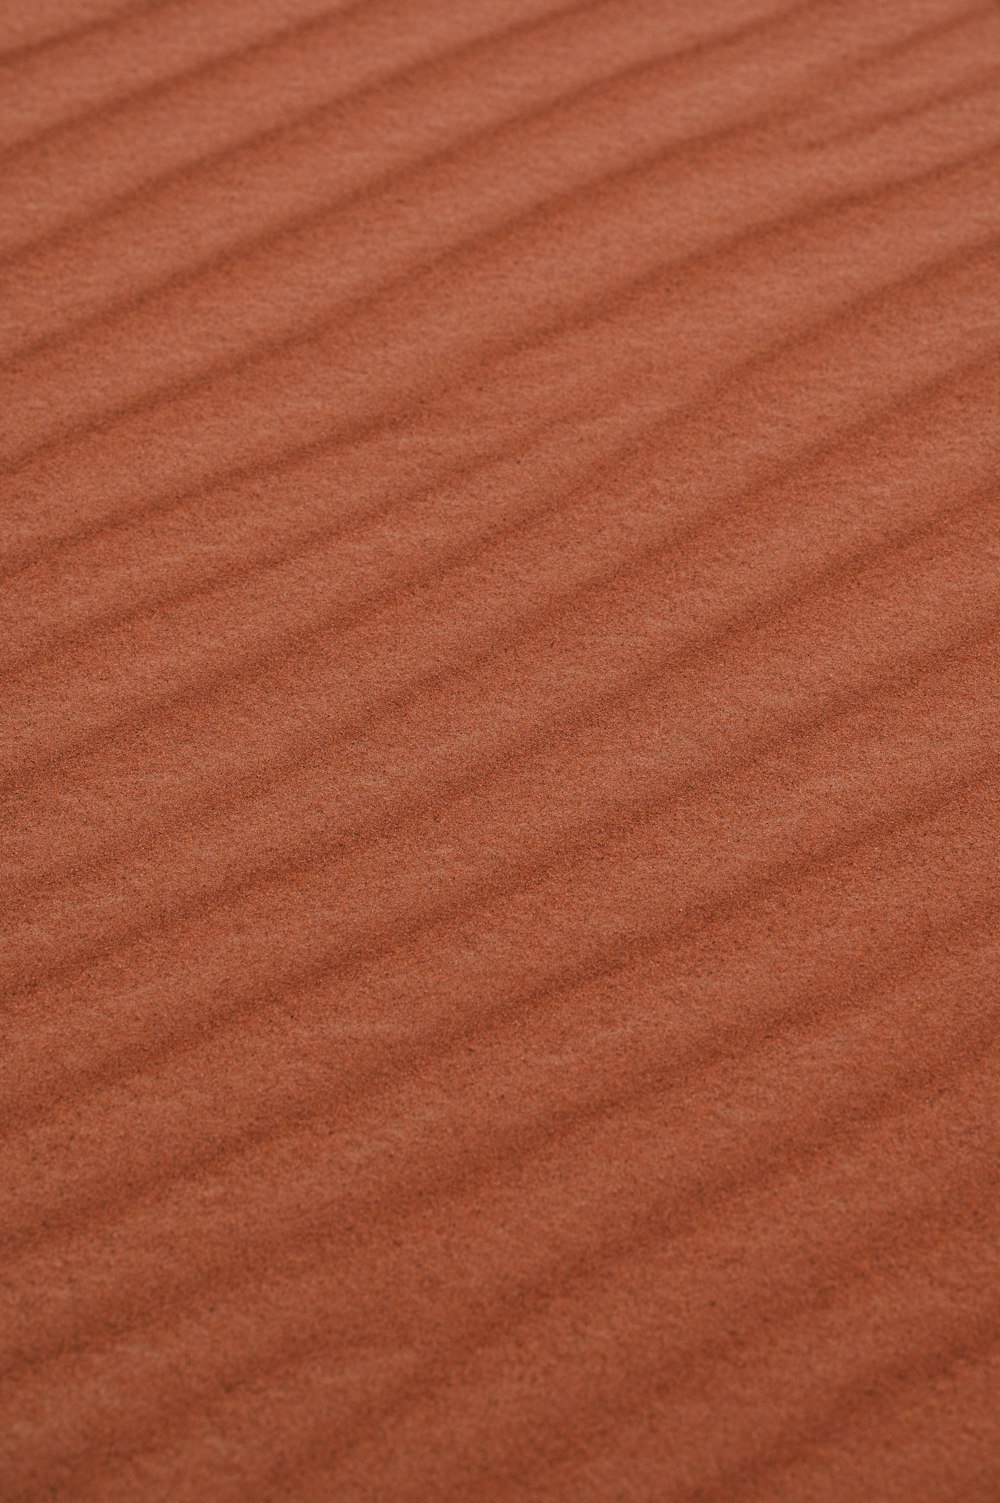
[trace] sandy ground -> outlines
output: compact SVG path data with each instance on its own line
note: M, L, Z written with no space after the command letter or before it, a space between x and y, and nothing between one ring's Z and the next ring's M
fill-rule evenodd
M1000 5L939 0L129 0L9 0L0 13L0 370L4 1084L0 1101L0 1497L110 1503L489 1503L995 1503L1000 1496L1000 1087L997 929L1000 545Z

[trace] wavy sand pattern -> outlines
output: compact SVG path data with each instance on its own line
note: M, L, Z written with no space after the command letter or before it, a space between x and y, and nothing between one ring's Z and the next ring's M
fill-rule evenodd
M1000 4L935 0L12 0L0 17L0 369L4 1075L0 1117L0 1497L27 1500L648 1503L994 1503L1000 1495L1000 1124L997 925L1000 576Z

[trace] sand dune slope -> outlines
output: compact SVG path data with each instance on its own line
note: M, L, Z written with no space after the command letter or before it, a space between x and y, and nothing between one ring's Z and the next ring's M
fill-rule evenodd
M1000 1496L1000 860L1000 5L948 0L11 0L0 19L0 588L3 1090L0 1094L0 1496L5 1501L391 1503L994 1503Z

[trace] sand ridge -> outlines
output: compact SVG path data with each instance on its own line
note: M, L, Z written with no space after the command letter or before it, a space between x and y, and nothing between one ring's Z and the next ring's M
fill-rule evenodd
M0 1497L13 1500L516 1500L990 1503L1000 1494L997 957L1000 240L1000 7L952 0L467 0L45 0L0 19L0 612L4 1089L0 1096Z

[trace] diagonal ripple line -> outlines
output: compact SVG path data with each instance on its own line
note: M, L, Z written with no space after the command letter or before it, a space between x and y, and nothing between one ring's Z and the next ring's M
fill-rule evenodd
M848 982L815 1019L803 1019L795 1001L783 1005L773 1020L778 1032L764 1038L747 1022L742 1031L729 1029L724 1036L706 1035L691 1045L680 1060L670 1057L669 1089L677 1090L698 1081L702 1073L735 1054L737 1047L755 1052L772 1046L783 1036L808 1035L814 1028L826 1026L858 1001L859 987L872 985L870 968L862 973L866 980ZM291 1238L300 1250L308 1240L310 1269L317 1254L324 1257L329 1251L329 1230L323 1206L306 1226L298 1222L293 1229L263 1227L257 1250L271 1258ZM157 1183L151 1194L141 1193L128 1202L104 1200L95 1226L97 1207L81 1206L80 1211L88 1214L87 1229L91 1237L105 1226L117 1225L128 1212L140 1206L151 1208L176 1189L176 1180ZM59 1340L46 1353L16 1360L18 1368L58 1359L87 1350L110 1349L125 1332L138 1329L137 1319L109 1330L102 1319L98 1332L82 1344L77 1340ZM621 1091L614 1098L584 1105L567 1123L571 1131L588 1130L623 1107ZM540 1151L561 1129L562 1118L547 1112L544 1117L545 1137L542 1142L519 1131L511 1146L517 1162ZM917 955L909 962L902 979L918 973L921 964L952 943L951 927L940 934L930 930L922 936ZM46 1227L37 1238L19 1245L20 1257L57 1242L61 1245L75 1232L73 1226ZM644 1101L661 1095L664 1088L662 1071L667 1059L657 1059L637 1080ZM200 1161L181 1182L189 1184L196 1172L203 1176L233 1164L235 1157L248 1158L260 1144L253 1142L236 1156ZM430 1191L424 1182L416 1188L417 1199L396 1196L393 1203L408 1220L416 1204L426 1208ZM182 1289L175 1284L174 1295L198 1296L199 1284L185 1280ZM464 1187L447 1181L443 1195L461 1194ZM642 1104L632 1089L626 1098L630 1104ZM310 1123L296 1123L290 1132L298 1133ZM887 982L892 974L886 964L882 980ZM350 1103L365 1106L366 1096ZM657 1076L652 1084L644 1076ZM217 1277L223 1271L213 1265Z
M51 145L63 137L72 137L85 128L121 114L127 119L135 108L183 86L213 78L227 69L266 54L271 48L296 40L303 40L369 8L374 0L356 0L299 20L255 39L238 48L169 74L130 92L93 103L77 114L61 118L30 136L21 139L0 160L8 165ZM0 254L0 265L8 264L8 257L18 257L22 251L18 249Z
M367 206L374 191L394 196L415 176L451 163L467 150L495 142L504 132L521 130L590 98L600 98L609 88L647 73L657 74L667 63L676 62L679 55L669 51L664 57L641 61L498 123L491 123L468 139L464 137L387 174L374 184L366 183L336 198L330 205L298 217L290 227L284 220L277 228L175 274L153 290L159 296L165 288L193 284L208 271L225 270L239 260L277 246L304 227L318 224L333 211L341 213L355 206ZM323 329L337 327L354 308L364 311L372 301L407 283L414 274L433 274L442 260L488 244L491 237L520 224L530 224L547 209L573 203L584 189L576 189L550 196L494 226L434 253L415 268L404 268L382 284L335 306L332 312L314 324L268 340L245 354L219 361L202 375L173 381L164 389L163 401L198 387L222 374L240 370L273 353L314 341ZM160 402L145 397L80 425L79 429L47 441L9 460L14 473L53 444L69 443L86 432L101 430L106 424ZM615 170L596 179L597 188L612 187L620 180L655 168L666 156L658 149L623 171ZM725 140L742 126L740 121L698 137L686 138L669 149L667 156L684 155L692 142ZM118 305L100 311L96 317L103 320ZM769 106L760 117L768 120L775 111ZM129 299L124 311L133 311L134 299ZM583 187L592 192L594 183ZM813 0L803 0L807 9Z
M252 479L340 443L365 439L391 430L420 410L423 398L433 390L443 395L482 372L482 351L454 381L447 383L443 394L437 379L400 405L352 427L340 426L322 438L291 446L274 458L221 467L188 490L172 490L139 506L130 506L88 525L50 539L25 558L0 570L0 583L14 579L36 565L44 557L109 534L145 518L166 515L204 490ZM826 197L800 205L775 219L746 227L715 244L720 254L782 227L790 228L813 212L836 212L870 204L898 187L896 179L830 200ZM936 180L947 173L996 158L1000 142L961 156L946 165L922 171L902 184L903 192ZM291 336L240 363L255 364L258 360L318 339L323 331ZM363 295L344 308L330 326L340 328L345 316L363 315L370 306L370 296ZM488 359L496 360L523 346L523 340L516 335L491 345ZM412 274L425 275L438 270L438 257L397 280L400 287L409 283ZM637 283L670 270L670 264L640 274ZM697 263L700 254L692 253L673 265ZM600 298L588 299L585 307L601 309ZM521 218L533 224L537 214L532 210ZM449 250L442 254L445 262L462 251ZM566 329L566 315L560 315L555 327ZM548 325L538 338L549 337L552 327ZM478 245L483 237L477 234L469 244Z
M393 1495L397 1503L648 1495L700 1503L840 1494L985 1496L996 1470L997 1271L995 838L1000 799L995 668L1000 641L995 410L1000 214L993 205L996 6L939 0L869 12L860 0L831 0L728 50L706 38L700 63L607 76L685 27L709 28L789 0L739 0L728 14L661 19L659 0L594 0L603 19L492 44L336 125L211 168L19 266L16 334L55 340L7 376L9 446L30 454L5 491L8 644L10 872L0 933L10 1084L0 1107L0 1176L12 1190L0 1234L0 1494L203 1503ZM182 66L323 0L214 0L183 0L118 33L123 0L39 0L7 40L106 14L94 41L38 54L1 112L19 128L71 109L175 67L156 104L126 106L65 151L52 139L52 199L29 157L9 181L25 237L180 160L322 101L337 83L336 42L275 44L204 75L186 117ZM430 0L424 32L400 0L364 0L342 87L512 18L498 0ZM203 254L353 182L369 183L370 218L350 207L199 276ZM494 116L495 135L405 179L398 206L375 173ZM597 73L593 103L544 105L538 130L497 116ZM149 286L181 263L175 294ZM51 59L53 99L33 95Z
M168 8L173 4L175 0L131 0L126 4L115 9L109 15L92 19L66 31L23 43L0 51L0 66L15 66L21 62L62 47L72 46L106 32L110 32L132 21Z
M694 774L679 781L673 790L674 798L703 794L706 788L779 753L787 741L813 738L834 720L849 717L871 700L874 689L871 684L808 715L801 724L783 727L725 765L719 773ZM505 883L506 892L526 893L543 884L553 869L565 870L568 864L588 856L608 824L614 827L618 842L660 815L665 789L627 804L628 823L605 815L596 827L577 832L574 841L547 858L524 863L524 870L510 874ZM336 977L345 978L364 968L370 947L364 940L351 952L339 947L335 956L301 963L284 977L278 994L280 1011L286 1009L289 995L299 996ZM387 955L402 952L425 933L467 921L471 914L488 910L494 895L488 886L458 908L451 903L418 915L405 929L396 929L391 942L383 945L377 962L382 965ZM227 1032L243 1018L247 1005L255 1000L255 994L232 998L208 1020L200 1017L195 1028L159 1045L159 1058L174 1058L200 1047L209 1039ZM956 648L935 649L924 662L919 657L896 678L896 692L908 693L913 682L950 664ZM525 1002L507 997L500 1006L509 1015L564 988L552 978ZM969 634L962 644L966 649L994 639L998 624L994 620L984 629ZM474 1020L475 1033L489 1025L494 1012L488 1008ZM110 1083L106 1074L86 1084L87 1093L104 1089ZM459 1037L465 1043L475 1036L462 1027ZM123 1075L117 1069L110 1080L127 1079L128 1068ZM885 685L892 692L893 675L887 673ZM576 973L572 972L566 985L576 984Z
M721 1036L714 1032L697 1037L680 1059L673 1059L669 1079L673 1089L697 1080L702 1072L728 1058L775 1047L782 1037L807 1037L856 1004L860 996L870 1005L866 990L875 974L887 983L894 974L886 958L880 971L873 973L870 965L862 970L862 977L836 989L818 1014L803 1013L798 996L770 1008L768 1033L761 1035L756 1017L730 1026ZM95 1212L100 1226L116 1225L124 1214L138 1205L152 1205L177 1185L190 1183L196 1174L216 1173L239 1160L249 1160L259 1147L298 1135L313 1119L295 1118L290 1124L240 1140L239 1146L197 1158L182 1174L167 1181L158 1180L151 1195L142 1187L125 1202L117 1195L103 1197L97 1206L81 1203L76 1212L88 1214L88 1226L93 1232ZM621 1091L617 1087L610 1097L590 1101L560 1117L560 1127L549 1132L550 1118L546 1117L545 1143L557 1130L561 1141L565 1130L590 1129L597 1122L612 1118L621 1105ZM440 1064L456 1053L457 1035L438 1033L427 1040L419 1058L409 1058L399 1072L404 1080L433 1062ZM953 933L951 924L940 932L932 927L920 936L913 956L908 958L900 978L919 974L921 963L935 953L948 953ZM656 1098L663 1090L663 1073L656 1063L641 1062L634 1079L642 1101ZM49 1223L34 1236L18 1243L19 1255L54 1241L63 1242L73 1228ZM502 1009L475 1031L496 1040L498 1029L521 1033L521 1015ZM516 1161L540 1148L536 1138L527 1138L519 1128L510 1147ZM355 1086L346 1104L355 1110L370 1105L371 1086L359 1091ZM312 1232L325 1247L329 1231L323 1214L319 1210ZM399 1085L401 1080L379 1079L379 1096ZM426 1204L428 1191L425 1184L418 1192L419 1204ZM400 1203L409 1216L411 1203L404 1197ZM300 1225L293 1234L300 1244L304 1229ZM638 1098L631 1089L627 1098L631 1103Z
M308 842L301 852L284 853L275 860L270 860L234 888L230 881L224 882L212 896L204 892L198 900L198 913L204 912L208 903L227 907L250 891L287 879L290 873L301 873L329 860L333 853L344 855L344 843L339 837L330 850L324 841L317 852L314 842ZM188 921L191 906L184 901L172 914L160 909L155 924L156 933L163 933ZM476 786L484 774L491 776L489 766L461 780L447 792L447 799L468 797L471 786ZM368 950L369 940L362 936L356 955L352 952L340 955L337 969L350 971ZM433 927L452 918L451 910L447 906L440 914L427 916L417 922L416 934L422 933L428 922ZM145 920L133 933L119 936L119 944L128 944L140 941L150 929ZM547 733L543 731L535 735L520 752L521 758L530 756ZM574 718L592 719L595 712L589 704L572 712ZM88 963L87 957L67 961L73 974ZM663 669L658 665L640 681L639 691ZM107 941L105 937L91 958L107 952ZM36 987L52 981L52 973L48 973L34 982ZM410 938L408 930L406 936L396 933L393 948ZM594 837L592 833L583 840L585 849ZM440 802L441 794L431 794L431 802ZM721 639L725 640L731 629L722 628ZM620 690L612 690L612 701L620 696ZM421 815L419 810L412 817L419 820ZM707 645L712 648L715 633ZM493 767L505 765L503 759ZM637 692L634 684L630 692Z
M554 603L548 598L500 641L475 652L467 662L455 666L462 675L479 669L495 658L498 652L523 641L525 634L549 629ZM823 463L839 446L865 437L871 425L867 419L797 454L791 470L781 466L770 475L770 486L785 484L789 476ZM942 392L947 392L956 378L989 366L992 356L985 361L975 360L968 366L933 377L921 388L883 406L880 422L913 405L932 401ZM610 573L597 574L586 588L584 602L622 577L637 578L641 572L658 566L664 539L657 533L626 567L629 575L623 577L621 564ZM690 519L673 541L691 541L727 515L731 500L728 496ZM454 674L451 668L442 675L439 671L419 677L401 699L397 693L384 707L382 714L390 713ZM308 748L291 764L286 757L280 760L272 775L280 777L317 755L324 755L328 740L327 736L313 751ZM616 452L609 461L600 461L594 473L583 484L593 486L619 467L624 455ZM575 585L567 604L573 610L580 608L580 589ZM755 480L743 498L744 504L754 504L754 493L760 482ZM575 483L568 496L559 498L559 505L569 504L579 488ZM107 745L107 730L96 732L98 749ZM56 756L53 765L65 765L65 751ZM649 435L659 437L659 422L652 424ZM141 711L142 724L148 725L149 707ZM27 776L32 779L40 769L33 765ZM184 698L190 702L190 684L184 688ZM626 447L631 452L635 442L628 440ZM698 397L696 407L705 399Z
M501 640L473 653L469 659L445 670L419 676L401 696L397 694L382 707L382 716L394 713L450 679L479 671L511 646L521 646L535 634L549 629L556 605L553 598L547 598ZM623 570L620 563L609 573L599 573L585 587L574 586L566 604L573 611L589 603L610 585L629 577L638 580L644 572L659 567L663 540L658 533ZM284 754L269 771L267 784L257 784L256 797L275 787L291 772L305 768L324 758L331 742L326 733L317 745L308 743L291 758ZM865 420L804 451L794 462L799 472L822 464L838 447L865 438L871 421ZM920 390L893 401L883 409L882 421L913 404L933 400L939 393L948 391L956 377L978 367L979 361L974 361L971 366L934 377ZM726 495L713 507L696 514L674 538L674 544L695 539L728 515L733 499ZM602 461L583 484L593 486L618 469L624 455L612 455L610 461ZM364 734L370 723L370 712L366 712L363 721L340 726L337 733L341 739L347 734L349 743ZM794 469L785 474L781 467L771 475L768 483L773 487L787 482ZM759 482L753 481L742 503L752 505ZM832 562L835 569L853 565L849 554ZM568 504L579 489L575 484L559 504ZM649 437L659 436L659 423L651 425ZM693 405L698 408L705 400L700 394ZM567 728L561 724L550 728L551 733ZM630 439L624 448L631 452L635 445ZM148 723L148 709L142 712L143 724ZM201 806L185 806L188 815ZM716 633L714 628L707 641L714 642ZM189 685L185 690L185 699L191 698ZM293 643L286 643L283 651L290 651ZM58 757L54 765L63 765L63 757ZM33 777L39 769L34 768L28 777ZM103 735L97 745L106 745ZM793 340L790 344L794 349L799 341ZM208 796L214 800L215 796L210 790Z
M571 191L553 195L501 222L440 251L339 306L337 311L290 333L271 338L242 355L218 361L198 375L174 379L152 392L118 405L68 431L53 436L9 459L14 475L53 448L68 445L126 419L156 410L168 401L179 399L223 377L243 372L260 361L315 342L325 333L340 328L345 317L367 312L373 300L389 295L397 287L406 287L414 276L434 276L454 259L460 261L478 248L489 250L490 241L525 229L575 203L582 195L615 191L624 183L639 179L691 154L711 153L747 131L786 122L811 103L817 83L804 79L783 104L768 103L725 124L685 137L665 148L658 146L623 168L617 168ZM500 132L549 115L566 104L601 92L618 79L658 70L677 59L677 53L627 66L621 74L587 85L558 100L520 114L499 126L488 126L482 134L489 141ZM449 162L465 147L460 142L391 174L384 191L396 192L414 173ZM366 203L372 187L367 185L337 202L339 210L353 200ZM822 75L830 88L845 73L844 63L828 67ZM229 265L232 257L227 253L217 259L220 265ZM794 11L811 8L813 0L804 0ZM250 252L258 248L257 239L248 246ZM204 267L186 275L199 275ZM892 45L878 53L896 50Z
M421 77L433 78L440 70L480 57L488 60L499 43L535 34L605 6L614 7L619 0L575 0L541 16L509 24L500 29L412 63L275 125L156 176L94 209L1 254L0 267L12 266L142 202L149 192L159 192L191 177L271 145L305 128L319 124L345 105L355 106L381 96L387 88L408 84ZM829 0L797 0L794 5L769 17L667 52L660 58L621 70L623 77L664 62L684 59L751 36L786 17L793 17ZM173 274L138 298L200 274L210 266L225 265L238 254L248 253L270 239L267 235ZM415 170L441 157L447 161L464 142L464 136L458 142L385 176L386 186L400 185ZM586 95L602 87L601 78L526 112L527 118L544 114L564 100ZM283 223L273 234L277 239L339 206L339 198L327 208L294 219L291 226ZM488 139L522 119L518 114L472 134ZM356 193L367 195L381 180L358 189ZM605 76L603 87L620 75L614 73ZM96 316L107 317L108 308Z
M836 328L838 310L834 310L779 341L772 350L757 353L718 381L707 399L715 400L731 381L744 372L757 368L764 360L779 357L808 343L826 328ZM683 267L701 266L706 259L702 251L644 274L621 289L613 301L588 305L585 315L578 314L568 326L583 326L583 318L608 316L643 289L656 285L661 278ZM839 310L839 316L856 312L866 307L877 307L898 287L905 290L919 288L928 277L943 273L947 275L953 267L961 267L963 252L958 250L941 262L917 270L894 283L862 294ZM724 255L748 242L752 243L763 234L775 233L780 237L803 222L802 211L794 211L763 231L758 226L747 232L740 232L717 248L717 254ZM609 461L599 461L590 476L584 478L583 485L597 483L624 460L629 459L636 440L630 438L611 455ZM293 638L277 644L272 651L286 651L303 646L311 637L296 631ZM989 255L997 244L995 235L985 241L969 247L964 254ZM509 531L496 536L513 536L522 525L528 525L554 507L551 502ZM570 505L582 487L575 485L566 495L557 499L556 506ZM324 633L339 624L335 619L316 623L316 633ZM187 698L193 686L189 683L176 692L172 699ZM266 650L255 659L260 666L266 666L273 653ZM226 673L215 675L219 685L230 681L231 665L227 665ZM657 418L646 432L650 437L659 431L661 423ZM689 409L696 412L706 397L700 393ZM434 566L431 573L421 576L425 580L439 576L439 566ZM60 764L71 748L64 748L54 756ZM32 763L28 776L41 771L42 763ZM17 784L8 779L5 790L13 792ZM567 329L567 320L560 319L557 326L560 331ZM170 698L163 703L163 713L169 713ZM310 445L309 457L322 450ZM301 457L297 455L287 462L293 464ZM455 560L455 566L461 566L462 556ZM678 416L672 415L670 421L677 422ZM93 733L103 738L104 732ZM550 331L541 337L551 337Z
M631 1223L623 1233L614 1217L596 1249L590 1247L567 1266L564 1259L549 1264L526 1285L521 1286L516 1329L522 1330L559 1296L559 1289L580 1283L591 1288L622 1260L646 1256L669 1228L673 1236L682 1227L704 1213L706 1203L716 1207L738 1202L749 1192L803 1175L819 1163L830 1144L843 1148L846 1143L862 1141L876 1125L904 1116L935 1091L935 1075L925 1068L912 1071L908 1087L894 1096L877 1091L846 1120L833 1123L818 1139L803 1140L797 1135L781 1149L764 1155L754 1174L748 1178L745 1168L735 1171L730 1167L706 1186L700 1186L679 1206L672 1198L647 1208L644 1227L638 1229ZM961 1059L950 1064L939 1078L942 1083L965 1078L995 1054L995 1039L990 1031L981 1031ZM502 1341L512 1331L509 1314L499 1315L491 1309L478 1325L474 1352ZM305 1352L277 1353L277 1360L257 1366L254 1372L285 1373L296 1370L312 1350L311 1342ZM384 1418L410 1407L409 1384L403 1395L391 1389L385 1398ZM424 1394L437 1386L431 1370L419 1391ZM239 1389L239 1381L227 1386L227 1393Z
M313 528L296 541L238 571L227 565L217 587L229 589L235 581L258 581L264 573L307 554L318 545L358 535L361 530L421 500L457 478L471 478L482 471L483 466L462 464L453 472L420 483L402 498L394 496L360 516L347 516ZM611 289L606 296L588 303L572 320L561 320L541 333L525 349L625 315L636 298L654 289L660 280L731 254L740 242L726 241L719 247L659 266ZM999 244L994 235L962 245L955 250L833 308L804 329L783 337L775 349L789 349L798 341L814 338L828 320L833 328L842 317L851 317L863 307L879 307L887 295L919 287L924 279L963 267L968 257L988 253ZM87 618L70 628L40 653L7 662L5 671L8 676L34 670L54 660L61 652L78 644L83 632L92 640L95 631L110 631L176 605L202 599L217 585L211 580L197 586L186 586L129 609L107 612L103 621ZM825 203L811 216L787 215L764 232L778 239L816 219L821 220L833 214L851 212L853 201ZM311 446L305 459L289 458L286 464L309 463L333 447L323 440ZM555 419L545 418L530 434L533 441L569 418L560 413ZM285 461L265 468L265 473L278 476ZM504 452L502 445L483 462L487 465ZM760 232L755 230L748 238L752 245Z
M706 1058L699 1051L686 1068L686 1073L681 1072L680 1079L675 1078L673 1084L677 1087L692 1076L692 1071L696 1075L712 1063L721 1053L724 1058L727 1049L711 1048L711 1040L705 1040L709 1046ZM592 1124L594 1116L588 1106L584 1105L578 1114L571 1114L565 1124L570 1130L585 1129ZM790 1019L785 1015L791 1027L809 1034L815 1026L814 1019L804 1018ZM598 1115L616 1114L622 1103L612 1099L612 1102L597 1106ZM644 1099L657 1096L662 1090L662 1082L654 1082L644 1095ZM774 1044L774 1038L769 1036L764 1040L758 1040L758 1045L770 1049ZM558 1131L559 1141L564 1141L564 1131L560 1126ZM451 1193L451 1188L445 1185L445 1192ZM632 1095L628 1099L632 1106ZM420 1204L424 1204L423 1197Z

